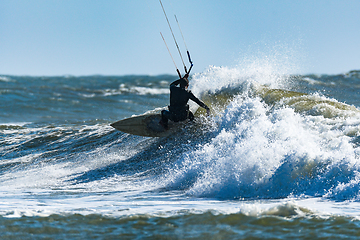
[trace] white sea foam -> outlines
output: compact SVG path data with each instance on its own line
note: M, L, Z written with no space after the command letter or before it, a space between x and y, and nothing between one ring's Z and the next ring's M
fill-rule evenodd
M33 123L31 122L10 122L6 123L0 123L0 126L17 126L22 127L26 125Z
M359 111L354 107L342 105L335 100L321 96L311 95L303 97L314 105L310 111L302 111L294 106L289 106L283 101L270 107L260 97L249 97L246 89L232 100L225 111L213 118L216 128L211 139L205 143L199 144L197 148L184 154L173 168L169 169L170 174L165 177L166 187L178 189L186 189L187 194L198 197L212 197L229 199L236 198L279 198L305 194L315 197L320 196L338 199L360 200L360 193L357 185L359 181L359 157L360 148L353 143L355 137L360 136L360 130L358 126L360 119ZM279 79L276 73L272 75L265 71L268 78L264 81L259 74L250 78L244 77L242 70L235 68L226 68L212 67L203 74L195 75L192 84L194 92L210 91L215 92L225 87L234 87L239 83L247 85L257 81L271 85L271 81L277 82L277 87Z
M4 76L0 76L0 81L7 82L12 82L13 81L10 77Z

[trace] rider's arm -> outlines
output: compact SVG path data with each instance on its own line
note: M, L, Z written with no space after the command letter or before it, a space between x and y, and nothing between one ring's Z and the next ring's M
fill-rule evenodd
M207 110L208 114L210 110L209 108L206 104L196 97L190 92L189 91L190 97L190 99L197 103L197 104Z
M179 79L175 81L170 84L170 86L175 86L179 84L180 84L181 80L182 79Z

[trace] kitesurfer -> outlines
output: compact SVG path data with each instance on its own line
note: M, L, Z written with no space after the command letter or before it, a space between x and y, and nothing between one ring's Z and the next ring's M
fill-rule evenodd
M195 102L200 106L206 109L208 115L210 114L210 110L208 106L194 95L191 91L188 90L189 83L188 78L189 76L187 72L184 77L179 79L175 81L170 84L170 104L168 107L169 110L162 110L161 115L161 119L160 124L166 129L168 129L168 120L176 122L183 121L187 119L191 121L194 119L194 115L189 109L188 101L190 99ZM179 87L176 86L179 85Z

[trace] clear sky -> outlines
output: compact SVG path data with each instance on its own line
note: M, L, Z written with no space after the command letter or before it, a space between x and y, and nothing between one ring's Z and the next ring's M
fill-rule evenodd
M179 69L184 69L158 0L0 0L0 74L23 75L90 75L94 74L111 75L146 74L175 74L175 68L159 32L162 32ZM360 0L195 0L162 0L183 56L186 57L186 49L174 17L175 12L194 63L193 73L205 71L209 65L230 67L238 65L250 58L267 58L274 62L289 58L294 67L293 73L316 73L337 74L360 68Z

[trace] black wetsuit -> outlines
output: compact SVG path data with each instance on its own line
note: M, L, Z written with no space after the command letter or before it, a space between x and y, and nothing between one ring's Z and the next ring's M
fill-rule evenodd
M181 87L177 87L184 79L179 79L170 84L170 102L169 111L165 110L162 111L162 123L166 128L169 120L176 122L181 121L188 119L193 120L194 116L189 109L188 101L190 99L197 103L200 106L206 109L209 109L203 102L196 97L189 91Z

